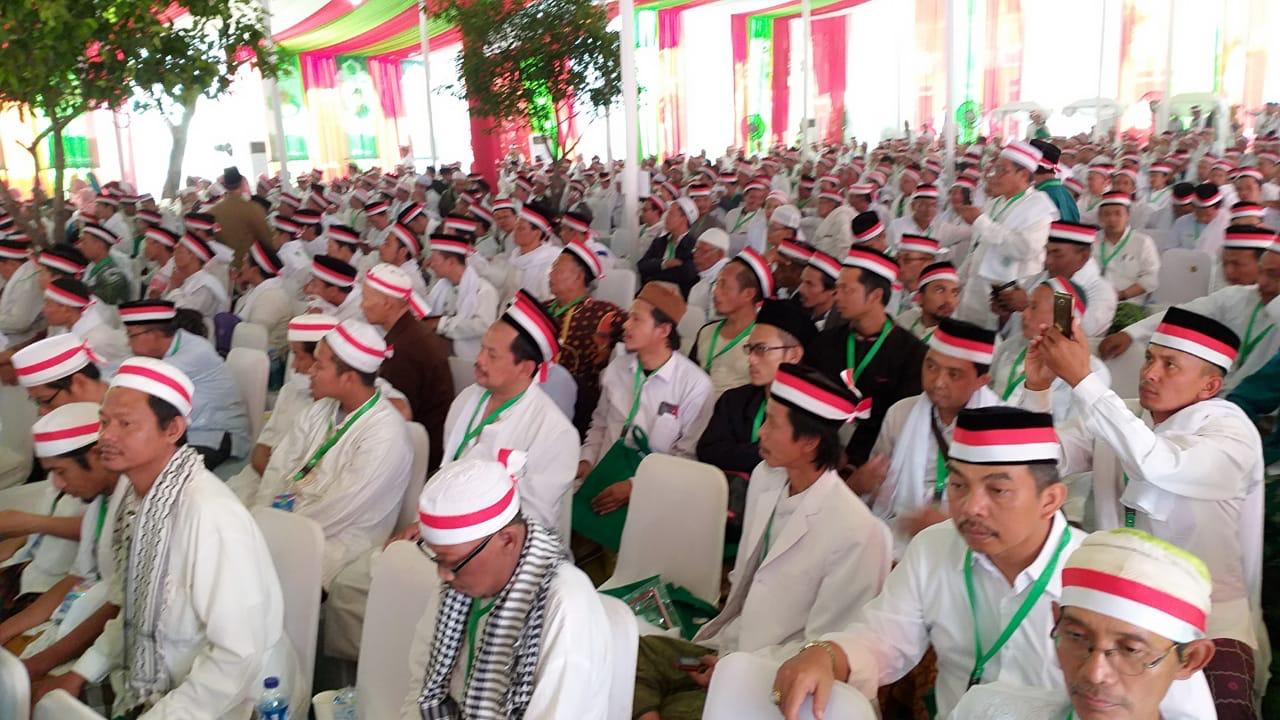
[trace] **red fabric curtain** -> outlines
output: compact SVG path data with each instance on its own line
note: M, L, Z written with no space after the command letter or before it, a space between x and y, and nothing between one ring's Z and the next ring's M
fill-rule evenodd
M733 73L736 138L736 144L745 147L748 139L745 126L746 116L746 102L745 79L748 55L747 23L748 13L731 15L731 41L733 60Z
M301 53L299 58L304 89L336 88L338 84L338 72L335 56L329 55L317 55L309 53Z
M684 113L681 99L682 91L680 55L681 16L684 10L680 6L658 10L657 17L659 62L663 80L658 101L658 113L660 133L660 155L672 155L684 148Z
M401 87L401 62L397 59L391 59L376 56L367 58L368 69L372 83L379 99L383 115L388 118L400 118L406 115Z
M787 136L794 136L793 129L788 127L789 113L789 92L790 46L790 17L777 17L773 22L771 87L772 105L770 126L774 143L788 144Z
M815 115L817 122L818 137L827 142L838 142L842 139L844 128L844 109L846 85L846 51L847 19L844 15L830 18L815 19L811 22L813 37L814 74L818 99Z

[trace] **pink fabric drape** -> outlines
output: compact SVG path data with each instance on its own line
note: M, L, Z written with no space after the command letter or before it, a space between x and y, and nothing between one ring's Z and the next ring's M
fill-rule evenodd
M348 0L331 0L309 16L298 23L273 36L274 42L280 43L312 31L337 20L352 10L352 3Z
M746 109L746 74L748 57L747 14L732 14L730 21L733 64L734 113L736 145L745 146L749 137L745 126L747 114Z
M818 99L815 115L817 125L818 137L828 142L838 142L843 138L846 82L846 52L847 18L843 16L824 18L811 21L813 40L814 75Z
M680 45L683 7L673 7L659 10L657 14L659 64L661 68L661 91L658 100L658 116L661 135L660 155L672 155L684 148L684 113L682 100L683 84L681 80Z
M406 115L401 87L401 64L399 60L376 56L367 58L368 70L384 116L390 118L400 118Z
M774 143L789 143L787 137L796 134L788 127L789 119L789 76L791 51L790 44L790 17L778 17L773 20L771 91L772 98L771 129Z
M309 53L304 53L299 56L303 86L307 90L329 88L336 88L338 84L338 70L335 56L329 55L317 55Z

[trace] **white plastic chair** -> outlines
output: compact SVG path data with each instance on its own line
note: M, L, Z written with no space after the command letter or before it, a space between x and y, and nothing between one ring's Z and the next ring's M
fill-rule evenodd
M681 339L680 353L688 355L694 345L698 331L707 321L706 312L700 307L687 307L685 314L677 325L677 330Z
M773 702L772 691L777 665L749 653L738 652L725 656L717 662L704 709L703 720L782 720L782 715ZM859 692L847 684L837 682L833 686L823 720L876 720L877 716L872 704ZM798 716L803 720L810 720L814 717L811 697L802 704Z
M449 356L448 362L451 373L453 386L453 395L455 398L466 388L475 383L475 379L473 362L465 359L454 356Z
M266 352L268 348L268 333L266 328L256 323L248 322L239 322L232 331L231 349L242 348L260 350Z
M611 629L613 674L609 691L609 709L607 720L629 720L632 716L632 710L638 646L638 626L636 617L629 606L617 598L601 594L599 598L603 605Z
M362 635L356 685L361 717L371 720L389 720L399 717L400 709L414 679L410 675L410 654L417 625L429 614L433 617L438 609L439 583L435 568L412 542L398 541L388 546L374 562ZM336 691L325 691L315 695L312 702L316 720L332 720L332 702Z
M1213 260L1208 254L1201 251L1184 249L1170 249L1161 254L1161 265L1159 275L1159 287L1149 296L1149 303L1170 305L1187 302L1208 294L1210 285Z
M0 510L15 510L35 514L49 514L49 498L53 498L51 494L51 484L47 480L41 482L26 484L0 490Z
M297 680L303 686L286 688L292 698L309 699L315 662L320 610L322 563L325 538L319 525L309 518L267 507L253 509L253 515L264 537L280 582L284 605L284 629L296 656L298 665ZM305 718L307 707L292 708L292 714Z
M413 453L410 478L405 490L396 527L397 531L417 522L418 516L418 501L426 481L429 458L430 441L428 433L423 425L414 421L408 424Z
M716 605L720 596L724 533L727 511L727 481L722 471L711 465L663 454L651 454L644 459L637 470L626 520L621 537L615 572L599 589L606 590L657 575L667 582L682 586L701 599Z
M609 302L621 308L628 308L636 296L638 278L634 271L624 268L615 267L598 281L593 296L600 300Z
M0 647L0 720L28 720L30 713L31 686L29 676L23 664L15 655Z
M633 264L638 252L636 245L638 234L635 230L624 227L617 227L610 237L607 245L619 259Z
M1172 237L1171 231L1167 230L1162 230L1146 229L1142 231L1150 236L1154 244L1158 251L1163 253L1168 249L1168 245Z
M1104 361L1111 375L1111 388L1122 398L1133 398L1138 396L1139 382L1139 374L1145 360L1146 345L1139 342L1133 342L1125 352L1114 358Z
M31 426L38 418L37 406L28 397L24 387L0 385L0 488L12 487L23 483L30 473L33 461Z
M265 420L266 398L269 369L269 360L265 351L241 347L232 348L226 359L227 368L235 380L251 424L251 437L256 438L260 432Z

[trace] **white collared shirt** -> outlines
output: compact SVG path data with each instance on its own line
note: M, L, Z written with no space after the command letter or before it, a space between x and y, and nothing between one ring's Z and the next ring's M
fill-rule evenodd
M723 257L705 270L700 272L698 282L691 288L687 301L688 307L696 307L703 310L707 320L718 319L718 315L715 311L712 296L713 289L720 272L731 258Z
M988 328L996 328L996 319L989 306L991 287L1012 281L1024 281L1042 272L1049 229L1057 209L1045 193L1029 188L1025 194L1008 205L1003 197L990 200L983 213L972 224L974 243L959 270L961 282L961 299L954 317Z
M438 334L453 340L453 355L471 361L479 354L481 339L488 328L497 318L499 301L498 292L491 283L482 278L472 266L468 265L464 271L455 292L449 294L449 307L440 311L442 315L437 328ZM433 314L438 310L433 307Z
M266 329L268 334L268 347L282 356L287 348L287 333L289 320L297 314L297 300L281 277L269 277L254 287L237 301L235 311L242 321L258 324Z
M29 340L46 325L42 313L44 300L43 289L39 280L38 267L32 260L26 260L5 283L0 293L0 330L12 346L17 346Z
M559 256L562 249L544 241L538 247L524 254L518 247L509 254L509 264L520 272L520 286L541 302L545 302L551 299L549 284L549 274L551 266Z
M1102 230L1098 231L1093 247L1093 259L1097 264L1101 275L1117 293L1130 287L1134 284L1139 284L1145 292L1126 301L1142 304L1148 293L1157 290L1161 262L1159 250L1150 236L1134 229L1130 226L1115 245L1108 243ZM1103 265L1104 254L1110 258L1104 270ZM1124 246L1118 247L1122 241Z

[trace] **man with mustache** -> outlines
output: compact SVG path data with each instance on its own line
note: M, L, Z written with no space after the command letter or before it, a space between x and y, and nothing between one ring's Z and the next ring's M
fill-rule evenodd
M1062 573L1062 591L1052 634L1068 693L994 684L977 686L967 693L951 716L956 720L994 720L1001 718L1100 720L1113 718L1187 720L1216 717L1200 671L1214 656L1213 642L1205 638L1205 619L1210 610L1212 585L1207 567L1194 555L1141 531L1120 529L1091 534L1068 559ZM1172 689L1195 684L1200 694L1174 703L1164 702Z
M1242 352L1240 338L1223 323L1177 306L1166 311L1150 340L1140 376L1139 403L1144 411L1139 417L1089 369L1089 347L1076 322L1072 340L1048 325L1030 346L1023 408L1047 410L1050 384L1059 377L1072 387L1076 420L1060 428L1065 473L1092 472L1093 526L1104 529L1123 526L1147 531L1202 558L1212 574L1214 606L1207 619L1207 634L1218 650L1205 669L1220 719L1254 717L1255 655L1267 645L1260 609L1264 469L1260 436L1246 414L1235 404L1220 398L1225 376Z

